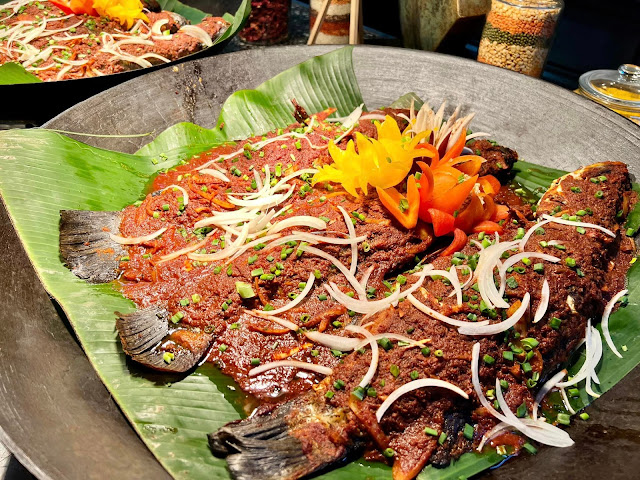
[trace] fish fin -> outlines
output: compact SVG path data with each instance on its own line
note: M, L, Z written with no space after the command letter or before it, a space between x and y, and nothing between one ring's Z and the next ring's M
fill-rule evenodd
M93 283L107 283L117 278L120 258L125 255L124 249L109 237L109 232L118 232L121 220L122 212L106 211L61 210L60 215L61 219L59 240L60 254L65 265L78 277Z
M178 373L187 371L194 367L207 351L212 340L212 335L195 329L188 332L200 338L200 342L190 342L191 349L179 344L170 337L169 322L170 313L166 310L158 307L150 307L124 315L116 311L117 318L116 325L124 352L134 360L156 370ZM171 348L161 348L161 343L166 337ZM173 357L164 357L167 352L171 353Z
M362 445L359 439L350 438L344 434L348 422L342 413L318 400L311 391L310 395L297 398L278 407L267 415L258 415L227 424L215 432L208 435L209 444L214 455L226 458L232 477L237 480L292 480L340 465L352 452L359 451Z
M469 416L464 414L459 411L452 411L445 413L442 431L448 434L443 444L439 446L430 458L430 462L434 467L443 468L447 466L451 463L452 459L456 458L470 446L470 442L464 438L461 434L466 423L471 423Z
M253 480L257 478L268 480L291 478L298 478L307 473L308 465L308 460L303 451L302 442L296 437L289 435L289 426L287 422L287 417L290 412L289 404L284 404L269 415L256 416L241 421L233 422L208 435L209 444L215 456L226 457L233 478L237 480Z

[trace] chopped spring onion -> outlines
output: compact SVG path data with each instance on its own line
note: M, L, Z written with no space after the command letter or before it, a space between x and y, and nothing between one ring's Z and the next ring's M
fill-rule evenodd
M614 307L618 300L627 294L628 290L624 289L616 294L607 304L604 310L601 322L602 331L606 342L609 347L614 354L620 358L622 358L622 356L617 349L610 335L609 328L609 318L612 311Z
M247 299L255 297L256 295L252 287L249 283L237 281L235 283L237 293L239 294L242 299Z
M376 418L379 423L390 406L399 398L407 393L420 388L431 387L438 387L447 389L453 391L466 399L470 397L461 389L451 383L437 379L430 378L426 379L421 379L412 381L405 384L392 392L382 404L376 412Z
M249 372L249 376L255 376L272 369L282 367L290 367L312 371L325 375L330 375L334 372L331 368L311 363L291 360L282 360L280 361L275 361L264 364L250 370Z
M143 243L151 240L159 236L168 229L164 227L150 234L144 236L136 237L124 237L116 235L109 233L109 237L115 242L119 244L126 245L130 245Z

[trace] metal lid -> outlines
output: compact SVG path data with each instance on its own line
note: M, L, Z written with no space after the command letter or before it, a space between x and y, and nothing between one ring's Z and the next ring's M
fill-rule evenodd
M628 112L640 112L640 66L629 64L624 64L619 67L617 71L613 70L596 70L584 73L579 80L580 89L582 93L607 107L624 110Z

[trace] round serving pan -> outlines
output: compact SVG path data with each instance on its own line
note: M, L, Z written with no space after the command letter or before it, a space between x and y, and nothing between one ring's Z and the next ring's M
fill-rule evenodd
M60 81L24 84L0 85L0 98L2 98L3 107L0 112L0 121L17 122L30 126L38 126L70 107L101 92L132 79L154 71L173 66L186 61L207 57L220 53L228 44L231 38L205 49L172 62L104 76ZM215 16L221 16L227 12L234 14L240 5L242 0L183 0L183 3Z
M131 429L90 366L64 318L42 288L8 220L4 209L0 209L0 261L4 274L0 277L2 324L0 339L0 438L34 474L41 478L70 479L107 478L166 479L167 475ZM436 105L443 99L477 112L474 129L493 132L496 140L517 149L523 159L567 169L606 159L627 161L634 175L640 174L640 129L629 121L569 91L507 71L462 59L417 51L357 46L353 52L355 68L363 96L369 106L386 105L405 92L413 91ZM239 88L252 88L281 71L311 57L328 51L330 47L284 47L222 55L182 64L177 72L167 69L145 75L100 94L72 108L47 123L46 127L103 134L159 131L179 121L194 121L212 127L225 98ZM526 455L480 477L523 480L555 477L572 478L636 478L640 467L640 368L635 371L588 409L592 420L575 422L569 430L577 445L569 449L542 448L536 456ZM148 141L149 137L124 139L85 137L86 143L132 152Z

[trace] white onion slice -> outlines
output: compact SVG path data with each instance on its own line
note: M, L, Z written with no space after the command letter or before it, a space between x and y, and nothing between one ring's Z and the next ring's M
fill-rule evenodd
M369 279L371 275L375 268L375 265L372 265L365 271L360 280L360 285L361 283L362 288L366 290Z
M157 36L163 35L163 33L161 29L162 26L169 23L169 19L161 19L156 21L153 25L151 29L151 33L154 35L159 35Z
M361 326L347 325L346 330L359 334L365 337L371 348L372 357L370 365L365 375L359 384L360 387L364 388L371 383L372 380L376 373L379 361L379 349L375 337L367 330Z
M116 235L109 233L109 237L115 242L119 244L126 245L131 245L143 243L154 239L159 236L167 230L167 227L164 227L154 232L144 236L134 237L129 237L129 238Z
M624 289L616 294L607 304L604 310L601 322L602 331L607 344L613 353L620 358L622 358L622 356L617 349L610 335L609 328L609 318L612 311L615 305L619 299L628 293L628 289Z
M410 293L407 297L410 302L415 307L419 310L428 315L434 318L450 325L458 327L462 327L470 324L470 322L454 319L446 316L437 311L432 309L418 300L416 297L411 294ZM473 325L488 325L490 321L485 320L481 322L474 322Z
M354 275L350 273L349 269L335 257L317 248L306 245L300 245L299 249L328 260L339 269L349 282L361 299L366 299L366 291L362 287Z
M567 410L573 415L577 413L573 408L569 401L568 397L564 388L559 388L563 402L564 405Z
M279 232L287 228L301 226L305 226L310 228L321 229L326 229L326 223L321 219L311 216L303 216L295 216L287 218L276 223L270 228L268 229L268 233L274 233Z
M530 295L527 291L522 300L520 306L512 316L500 322L488 325L481 325L478 323L468 323L458 329L459 333L465 335L492 335L503 332L512 327L521 319L528 310L530 299Z
M369 113L364 115L363 115L358 119L361 120L377 120L383 122L386 118L387 117L383 114ZM404 116L406 120L410 122L410 120ZM397 116L402 116L402 114L401 114Z
M478 285L481 297L489 308L499 307L500 308L509 308L509 304L500 296L495 284L493 271L496 266L500 267L500 259L502 254L506 251L515 247L519 242L515 241L499 243L497 242L487 247L480 252L478 262L474 276L477 280Z
M567 375L567 370L563 369L546 382L541 388L538 393L535 399L533 406L532 416L535 421L538 417L538 408L542 401L546 396L556 385L559 382Z
M199 170L200 175L201 174L205 174L221 180L225 182L230 182L230 179L219 170L206 168Z
M481 452L483 448L487 441L489 441L496 436L501 432L505 430L511 429L515 428L509 424L505 422L500 422L491 429L484 434L479 445L476 450Z
M343 215L347 228L350 240L352 240L351 247L352 256L351 257L350 272L355 275L358 261L358 252L357 243L352 241L356 236L355 228L348 213L342 206L337 206Z
M290 367L307 370L326 375L331 375L334 371L330 368L325 366L304 362L292 360L281 360L267 363L254 368L249 371L249 376L253 377L271 369L282 367Z
M270 248L275 245L281 245L290 241L305 241L311 243L324 243L340 245L348 245L354 242L359 243L366 240L367 236L362 236L352 239L346 238L348 239L323 236L306 232L302 232L294 231L292 234L284 237L267 245L266 249Z
M545 220L535 224L526 232L524 236L521 240L519 244L519 249L520 251L524 251L525 246L527 242L531 236L537 229L550 222L549 220Z
M552 222L564 225L578 227L593 228L601 231L610 236L615 238L615 233L608 229L599 225L591 223L566 220L560 218L554 217L544 214L542 217Z
M370 301L366 299L359 300L348 296L339 290L337 286L332 282L324 287L332 297L339 303L343 305L349 310L364 314L372 314L387 308L399 300L409 295L419 288L422 284L425 276L428 272L420 272L426 274L420 276L420 279L413 284L408 289L401 291L399 287L388 297L378 300L374 300Z
M341 125L344 129L349 130L356 124L362 115L364 104L361 104L353 110L344 120Z
M197 26L193 25L184 25L179 29L179 33L183 33L194 38L198 40L207 47L213 46L213 42L209 34L203 29Z
M188 246L181 249L160 257L159 261L155 264L160 264L162 263L179 257L179 256L187 254L202 247L207 243L208 239L206 237L205 239L193 245Z
M376 418L379 423L390 406L399 398L407 393L420 388L433 387L445 388L454 392L466 399L470 398L465 392L454 384L438 379L429 378L411 381L395 390L391 393L378 409L376 412Z
M315 277L313 271L307 280L305 288L302 291L296 298L284 306L274 310L268 311L268 315L277 315L286 311L287 311L301 303L313 288L314 284ZM263 311L257 310L253 311L259 315L262 315Z
M272 235L268 235L264 236L245 244L237 250L237 252L230 258L226 260L225 264L231 262L237 258L248 250L265 241L280 237L280 234L274 234Z
M299 325L285 319L271 315L264 314L260 315L255 314L255 311L245 310L245 314L246 313L257 318L269 320L293 331L299 330Z
M533 323L537 323L543 318L546 313L548 306L550 295L550 290L548 282L546 278L545 278L542 285L540 302L537 308L534 316Z
M357 349L361 343L361 340L356 338L327 334L316 331L308 331L304 333L308 339L315 343L328 347L328 348L338 350L342 352L352 351Z
M188 258L195 260L204 262L221 260L230 257L239 250L244 244L248 236L248 224L245 224L238 236L228 247L213 254L197 254L189 253Z
M160 191L164 191L170 188L174 188L180 190L183 195L183 203L185 207L187 206L189 201L189 197L188 193L183 187L176 185L169 185Z
M466 281L462 284L460 286L462 291L464 291L469 285L473 279L474 275L473 276L473 272L471 269L468 265L459 265L454 267L457 270L462 270L467 269L468 273L468 277ZM451 298L454 294L455 296L457 292L454 290L447 296Z
M498 294L501 298L506 288L506 277L507 269L514 265L525 258L538 258L552 263L556 263L560 261L560 258L547 254L535 252L523 252L511 256L505 260L499 268L500 286Z

